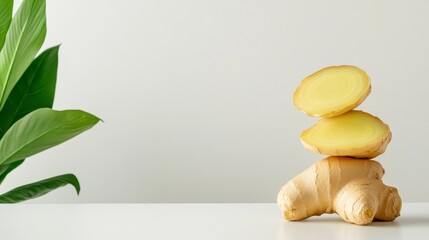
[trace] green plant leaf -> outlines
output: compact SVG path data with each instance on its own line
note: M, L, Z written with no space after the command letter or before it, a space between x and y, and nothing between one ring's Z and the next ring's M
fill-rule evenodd
M0 49L3 47L6 36L6 34L9 28L10 23L12 19L13 4L13 0L0 0Z
M58 62L58 55L59 45L46 50L34 60L24 73L10 94L4 107L0 112L0 139L12 124L27 114L37 109L46 107L51 108L54 101ZM21 160L12 163L0 166L0 185L8 174L21 164L25 160Z
M75 175L71 174L65 174L40 181L22 186L14 189L4 194L0 195L0 203L16 203L35 198L39 197L48 193L51 191L69 184L71 184L75 189L78 195L80 191L80 187L79 182Z
M54 100L57 73L58 63L58 55L59 45L46 50L34 60L24 73L10 94L4 107L0 112L0 139L9 127L15 122L27 114L39 108L47 107L51 108ZM0 184L10 172L20 165L21 165L24 160L20 160L12 163L0 166Z
M45 12L46 4L45 0L24 0L11 22L10 26L7 33L4 45L0 52L0 110L2 109L11 91L19 79L30 64L42 45L46 34L46 14Z
M16 161L9 164L3 165L0 166L0 184L2 183L8 174L24 162L24 160L18 160L20 161Z
M57 111L47 108L41 108L28 114L19 120L8 130L0 141L0 165L11 163L20 160L62 143L87 130L95 125L100 119L93 115L80 110L71 110Z
M57 73L58 63L58 55L59 45L46 50L34 60L24 73L10 94L3 108L0 112L0 139L12 124L24 116L33 111L40 108L51 108L54 101Z

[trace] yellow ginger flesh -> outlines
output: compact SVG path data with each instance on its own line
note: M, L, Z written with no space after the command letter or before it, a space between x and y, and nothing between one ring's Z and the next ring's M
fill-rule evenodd
M391 139L391 132L389 126L381 121L379 118L375 117L368 113L361 111L353 110L339 116L319 120L315 125L302 132L301 137L301 141L305 148L320 154L332 156L346 156L358 158L373 158L383 153L386 149Z
M391 221L399 216L401 208L401 199L396 188L384 185L381 179L385 171L378 162L371 160L362 160L345 157L328 157L317 162L283 186L278 195L277 202L282 211L284 218L288 220L302 220L312 216L335 212L343 219L348 222L363 225L371 223L374 219L386 221Z
M305 78L300 84L294 94L293 98L294 104L298 109L311 116L322 117L331 117L340 115L348 111L353 109L363 102L369 94L371 90L370 77L361 69L354 66L342 65L344 66L333 66L322 69Z

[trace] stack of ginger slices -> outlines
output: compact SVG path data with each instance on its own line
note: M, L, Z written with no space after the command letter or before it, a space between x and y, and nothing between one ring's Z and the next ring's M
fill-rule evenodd
M371 159L385 152L392 136L389 126L371 114L353 109L363 102L371 91L370 79L366 72L356 66L343 66L333 66L322 69L304 79L294 93L294 105L300 110L308 115L322 118L314 125L301 133L301 141L304 147L308 150L328 156L314 164L309 168L288 182L279 192L277 201L285 219L294 221L325 213L336 213L347 222L362 225L368 224L375 220L391 221L399 216L401 208L401 199L396 188L384 185L381 179L385 171L380 163Z

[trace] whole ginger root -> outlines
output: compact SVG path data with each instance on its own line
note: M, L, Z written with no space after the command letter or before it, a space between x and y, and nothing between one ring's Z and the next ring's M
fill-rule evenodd
M305 219L309 217L326 213L337 213L345 221L361 225L369 224L374 220L392 221L399 216L402 204L401 199L396 188L384 185L381 179L385 171L378 162L371 160L362 160L345 157L328 157L317 162L283 186L278 195L277 202L283 213L284 218L292 221Z

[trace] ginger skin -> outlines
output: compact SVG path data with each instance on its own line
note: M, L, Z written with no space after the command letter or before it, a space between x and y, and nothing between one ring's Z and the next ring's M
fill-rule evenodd
M362 160L345 157L328 157L317 162L283 186L278 195L277 202L283 213L284 218L291 221L298 220L302 220L312 216L336 212L344 221L361 225L365 225L370 223L374 220L391 221L398 217L401 209L401 199L396 188L384 185L381 179L385 171L378 162L371 160Z

